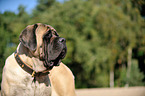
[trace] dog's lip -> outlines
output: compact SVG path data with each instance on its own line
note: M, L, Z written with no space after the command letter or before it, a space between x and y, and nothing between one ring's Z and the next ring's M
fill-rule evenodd
M66 56L66 53L67 49L65 47L61 52L57 57L57 58L53 60L49 60L48 62L48 60L44 60L44 66L48 69L52 69L54 65L55 66L59 66L59 64L60 64L62 59Z
M64 48L61 52L59 56L57 56L61 58L59 59L63 59L66 55L66 50L68 49Z
M55 63L51 66L59 66L59 65L61 61L66 55L66 48L64 48L61 52L59 56L54 60L51 61Z

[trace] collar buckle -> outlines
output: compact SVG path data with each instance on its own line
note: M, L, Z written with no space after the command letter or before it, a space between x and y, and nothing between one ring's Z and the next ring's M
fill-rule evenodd
M31 76L34 77L35 77L36 72L34 70Z

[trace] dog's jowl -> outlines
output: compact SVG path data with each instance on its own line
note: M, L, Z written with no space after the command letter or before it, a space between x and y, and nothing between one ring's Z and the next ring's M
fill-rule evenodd
M33 25L28 25L21 33L19 38L20 42L15 52L6 59L5 65L3 69L2 79L1 88L1 95L4 96L75 96L75 92L74 77L72 73L68 67L61 62L61 61L65 56L67 51L66 42L65 38L60 37L55 29L49 25L38 23Z

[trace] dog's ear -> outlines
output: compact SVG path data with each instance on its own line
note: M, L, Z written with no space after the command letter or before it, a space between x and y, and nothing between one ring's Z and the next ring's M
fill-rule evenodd
M21 33L19 37L20 42L26 47L33 51L35 51L37 47L37 43L36 36L35 32L38 26L37 24L33 24L35 25L30 25L25 28Z

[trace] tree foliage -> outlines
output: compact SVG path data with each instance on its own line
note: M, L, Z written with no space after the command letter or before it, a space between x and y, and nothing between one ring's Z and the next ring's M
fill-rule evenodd
M48 24L52 26L57 30L61 37L66 38L67 42L67 47L68 51L66 57L63 61L73 72L75 76L76 84L76 88L89 87L109 87L109 74L110 70L115 72L115 76L114 78L115 82L115 86L125 86L126 80L125 81L126 75L122 72L126 72L127 57L128 53L127 52L128 48L133 49L133 59L139 60L145 56L145 23L143 18L141 17L140 12L139 3L144 4L145 1L139 0L137 4L135 4L136 0L121 0L123 1L113 0L110 3L110 0L67 0L63 2L59 2L56 0L38 0L38 4L30 15L25 12L25 7L21 5L19 8L19 13L15 14L12 12L6 12L0 15L0 19L1 21L0 26L1 34L0 32L1 42L1 47L0 53L1 67L3 66L5 58L13 52L14 52L16 47L19 42L18 40L20 32L28 25L36 23L43 23ZM134 67L137 75L141 77L138 81L134 81L139 83L130 82L131 86L134 85L144 85L142 81L144 74L140 73L137 67ZM143 61L142 65L145 69L145 64Z

